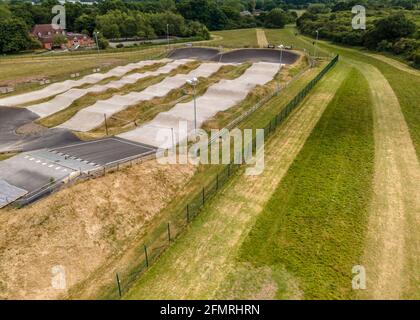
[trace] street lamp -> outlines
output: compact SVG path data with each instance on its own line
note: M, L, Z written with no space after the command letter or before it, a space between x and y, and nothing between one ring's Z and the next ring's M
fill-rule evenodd
M166 27L167 38L167 42L168 52L170 48L169 41L169 24L167 24Z
M319 30L316 30L316 35L317 35L316 37L316 41L314 47L314 56L316 59L316 55L317 47L316 47L319 37Z
M196 87L199 81L198 80L195 76L193 79L189 80L187 80L187 83L193 87L193 91L194 109L194 129L196 132L197 128L197 120L196 103Z
M280 65L282 64L283 52L284 46L285 45L281 44L277 47L280 48Z
M95 31L94 33L96 41L98 54L99 54L99 50L98 37L99 31Z

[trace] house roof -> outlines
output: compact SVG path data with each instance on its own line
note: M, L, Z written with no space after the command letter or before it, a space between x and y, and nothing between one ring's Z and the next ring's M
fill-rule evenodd
M42 35L47 35L49 31L52 34L58 32L62 33L61 32L65 30L61 29L62 28L54 29L52 24L38 24L34 26L31 33L35 35L38 35L39 33Z

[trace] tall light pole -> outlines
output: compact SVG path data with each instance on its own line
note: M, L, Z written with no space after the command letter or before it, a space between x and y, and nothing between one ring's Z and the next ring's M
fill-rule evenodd
M95 31L94 33L96 41L98 54L99 54L99 50L98 37L99 31Z
M198 83L198 79L196 78L194 78L190 80L187 80L187 83L193 87L193 91L194 109L194 129L196 133L197 127L197 119L196 102L196 87Z
M282 67L283 52L284 46L283 43L282 45L281 43L278 47L280 48L280 62L279 60L280 66L280 71ZM277 83L277 92L280 92L280 76L279 79Z
M280 52L280 66L282 64L283 52L284 46L282 43L280 46L279 44Z
M169 41L169 24L167 24L166 27L167 38L167 42L168 52L169 50L169 46L170 48Z
M317 47L317 43L319 38L319 30L316 30L316 36L317 34L316 39L316 41L314 47L314 57L316 58Z

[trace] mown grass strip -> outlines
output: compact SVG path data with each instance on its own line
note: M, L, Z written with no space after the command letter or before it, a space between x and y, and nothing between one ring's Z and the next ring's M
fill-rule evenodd
M420 77L401 70L385 62L369 56L357 50L334 45L324 42L318 42L321 47L339 54L343 58L370 64L378 68L388 81L396 95L399 101L403 113L409 129L412 140L416 149L417 156L420 157L420 108L418 108L420 96L418 88L420 87Z
M357 265L363 252L367 219L367 208L369 203L373 170L374 148L372 112L370 95L367 80L354 69L341 87L325 112L285 177L267 204L240 250L239 261L250 262L258 267L269 266L274 270L284 267L298 279L300 288L307 299L322 298L354 298L351 286L352 266Z

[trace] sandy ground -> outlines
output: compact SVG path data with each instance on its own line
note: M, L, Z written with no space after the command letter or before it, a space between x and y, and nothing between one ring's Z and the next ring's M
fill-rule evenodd
M247 299L251 298L268 299L273 299L276 292L276 284L265 271L257 290L253 288L248 291L250 296L243 295L239 296L234 293L225 291L224 283L230 281L233 275L235 283L239 282L244 283L248 282L237 278L239 274L255 274L262 275L258 270L254 270L235 262L236 253L259 214L301 149L328 104L334 96L335 92L346 77L347 72L340 72L331 76L328 82L324 82L306 102L272 138L266 146L265 155L265 169L262 175L253 177L249 176L243 176L234 180L228 187L214 202L208 212L204 213L205 217L201 216L202 222L193 224L187 234L179 239L171 249L165 253L140 282L129 293L127 298L132 299L211 299L217 297L222 293L224 298L238 298ZM300 298L300 293L293 280L286 284L291 295L289 298ZM249 273L241 272L243 268L248 268Z
M368 230L368 240L364 258L367 276L367 289L364 297L376 299L401 299L407 294L412 297L414 292L409 278L419 279L420 265L420 240L419 236L420 222L420 185L420 169L414 146L397 98L388 82L378 69L370 65L355 63L366 77L369 83L373 97L375 141L375 160L374 191L370 211Z
M256 33L258 44L260 48L267 48L268 44L268 42L265 33L263 29L256 29Z
M66 294L66 290L55 289L51 287L52 267L62 265L65 269L68 289L96 272L96 269L109 262L124 249L126 243L141 233L152 218L157 215L187 182L195 172L195 166L165 166L149 161L100 178L77 184L51 196L29 207L21 209L2 209L0 216L0 299L52 299ZM101 275L108 280L115 276L101 270ZM100 287L100 282L96 281L95 286Z

